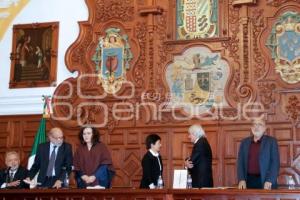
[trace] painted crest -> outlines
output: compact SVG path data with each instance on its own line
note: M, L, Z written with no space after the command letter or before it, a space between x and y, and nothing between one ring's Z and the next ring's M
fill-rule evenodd
M268 38L266 45L270 50L272 54L272 58L274 61L276 66L275 67L276 72L278 72L284 81L290 84L298 83L300 80L300 17L299 13L293 12L286 12L280 17L273 26L271 33Z
M228 105L224 97L224 88L229 75L229 67L227 62L221 58L220 53L214 53L205 47L193 47L186 50L182 55L174 57L174 61L167 66L166 77L170 90L170 101L169 108L182 108L189 113L196 115L200 115L208 111L212 107L214 103L220 103L218 104Z
M216 37L218 34L217 24L218 24L218 0L177 0L177 39L188 39L201 38Z
M120 29L114 28L110 28L105 31L107 35L103 36L100 36L98 45L97 45L95 53L92 59L96 65L96 71L98 75L99 82L107 93L112 94L116 93L121 88L122 84L126 79L126 70L128 70L130 66L130 62L133 58L128 41L128 35L120 35Z

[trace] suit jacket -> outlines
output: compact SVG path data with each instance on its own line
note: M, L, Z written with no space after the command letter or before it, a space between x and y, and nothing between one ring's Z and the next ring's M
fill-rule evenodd
M194 145L192 151L192 153L190 159L193 163L193 168L189 169L189 173L191 174L192 180L192 187L198 188L207 187L213 187L212 165L212 153L211 148L206 138L202 137L198 139L198 140Z
M5 187L9 189L14 189L29 188L29 185L23 182L23 180L27 177L27 173L28 173L27 169L21 166L20 165L16 172L14 176L13 181L14 181L20 180L21 181L19 185L15 187ZM0 171L0 186L8 180L9 173L8 175L7 170L8 169L5 169Z
M29 172L29 176L31 179L35 176L38 171L39 173L37 182L43 184L45 180L47 174L47 170L49 162L50 141L42 144L41 143L38 147L35 159L33 164ZM58 179L62 181L63 181L66 174L67 173L69 173L72 168L73 156L72 152L72 148L70 144L63 142L63 143L59 148L57 152L55 163L55 174L57 178L58 181Z
M142 160L142 164L143 174L142 179L140 184L140 188L148 188L149 190L149 186L152 182L156 187L157 185L157 181L160 175L162 176L163 168L162 160L160 154L158 158L159 158L161 165L162 171L160 171L159 163L158 162L157 157L153 156L150 151L147 151Z
M259 153L259 164L262 186L267 181L272 183L272 188L277 188L277 178L279 173L280 163L278 148L277 140L273 137L267 135L263 135L261 139L261 141ZM243 180L247 181L248 161L248 154L250 145L252 140L253 140L253 136L248 137L241 141L241 143L238 155L238 168L237 166L238 179L239 181Z

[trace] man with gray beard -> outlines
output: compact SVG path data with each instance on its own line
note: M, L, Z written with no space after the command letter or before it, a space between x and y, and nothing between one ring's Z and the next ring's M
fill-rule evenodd
M273 137L266 135L266 125L264 121L260 119L254 120L251 129L253 135L242 140L239 151L238 155L237 168L238 182L239 180L238 187L240 189L252 188L255 189L273 189L277 188L277 178L279 173L280 163L278 148L277 140Z

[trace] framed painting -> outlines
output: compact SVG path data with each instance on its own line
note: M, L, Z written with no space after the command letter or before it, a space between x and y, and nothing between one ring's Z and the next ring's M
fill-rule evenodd
M11 57L11 64L10 77L9 88L26 88L39 87L56 86L57 59L58 43L59 22L49 22L45 23L23 24L13 25L13 36Z

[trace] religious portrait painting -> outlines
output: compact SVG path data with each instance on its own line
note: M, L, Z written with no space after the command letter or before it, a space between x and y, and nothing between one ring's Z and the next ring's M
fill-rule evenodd
M56 85L57 57L58 40L58 36L59 22L50 22L48 23L20 24L13 26L13 37L11 57L11 63L10 80L9 84L10 88L43 87L52 86Z

